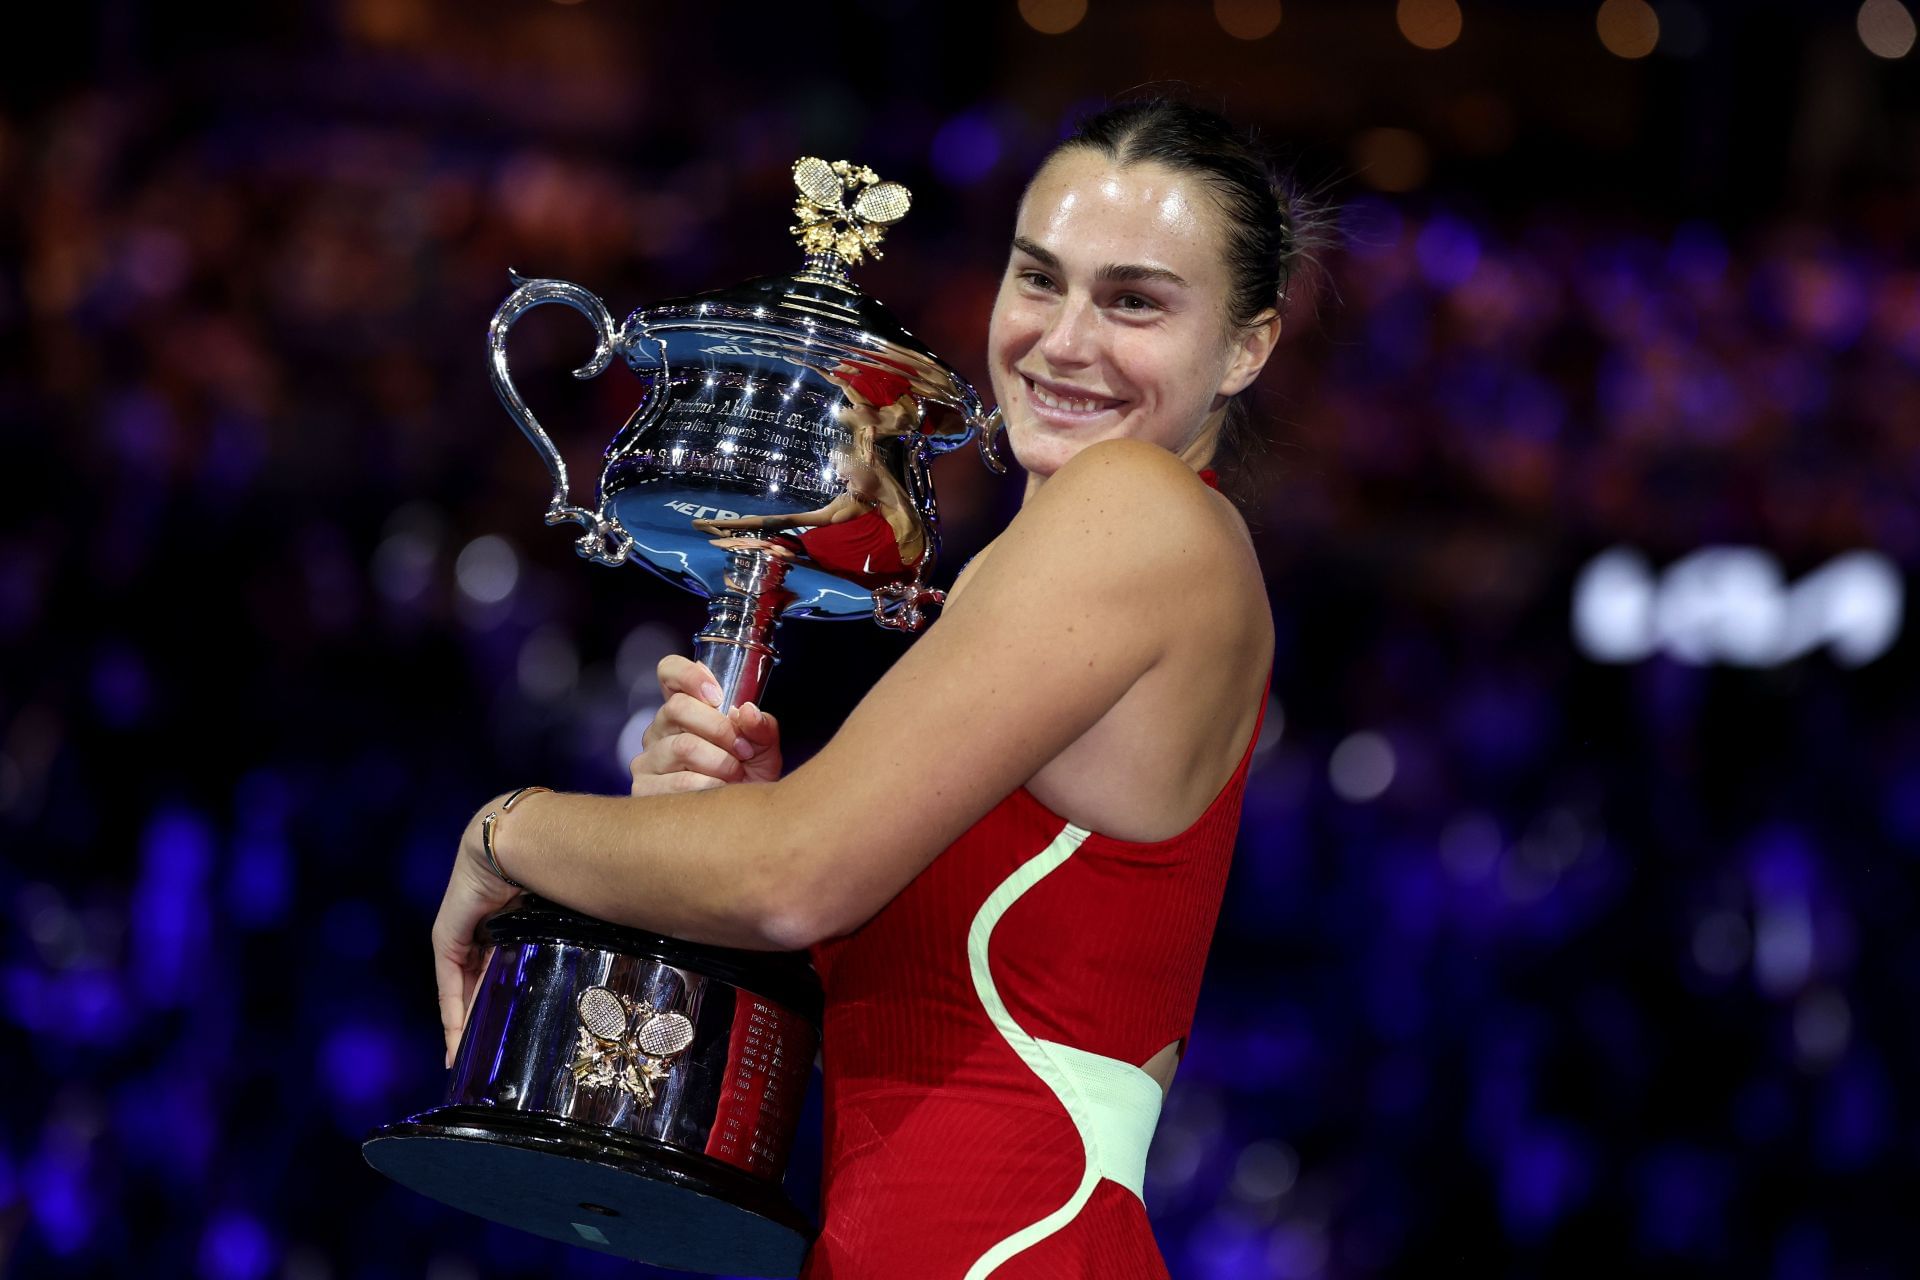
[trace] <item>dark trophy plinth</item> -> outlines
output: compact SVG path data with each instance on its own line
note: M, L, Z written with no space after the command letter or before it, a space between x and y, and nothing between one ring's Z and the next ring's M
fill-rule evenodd
M530 897L487 923L495 950L481 981L443 1105L376 1132L364 1145L368 1163L412 1189L487 1218L545 1236L660 1265L747 1275L791 1275L814 1231L779 1186L818 1042L822 994L805 957L703 946L608 924ZM672 1050L683 1040L686 1047L655 1058L665 1070L649 1073L647 1048Z
M852 284L847 273L908 210L908 192L861 167L806 158L794 165L802 270L632 312L619 326L599 297L568 281L519 279L489 326L492 380L503 404L544 460L554 485L546 522L579 524L578 553L603 566L637 562L710 602L693 650L722 686L722 709L760 698L775 661L774 632L783 617L872 618L884 627L917 631L943 596L925 585L939 546L929 458L978 438L990 464L988 417L972 387ZM822 990L806 956L705 946L615 925L528 896L485 923L492 945L442 1104L372 1133L362 1147L369 1164L406 1186L464 1210L547 1237L661 1266L739 1275L793 1276L815 1231L780 1187L820 1036ZM576 377L597 377L618 356L644 385L639 404L606 449L595 508L572 505L564 460L510 381L506 333L529 308L564 303L592 321L599 344Z

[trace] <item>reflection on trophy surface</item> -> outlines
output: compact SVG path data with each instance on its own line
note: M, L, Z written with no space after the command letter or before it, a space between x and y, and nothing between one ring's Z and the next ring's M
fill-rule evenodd
M783 617L870 617L886 627L917 631L943 594L926 586L939 546L929 458L968 442L987 420L975 390L852 283L847 268L870 255L911 204L907 190L861 166L806 157L794 165L802 270L636 310L617 326L602 299L569 281L520 279L488 329L492 379L504 407L539 453L553 482L546 523L579 525L578 553L599 565L639 564L710 601L694 650L722 687L721 709L760 699L776 657L772 636ZM793 1275L814 1232L780 1187L819 1037L821 990L806 957L699 945L602 922L529 896L487 922L494 950L481 977L443 1104L373 1133L363 1147L370 1164L419 1192L532 1232L649 1263L738 1275ZM606 449L594 507L574 505L562 454L514 387L506 359L506 334L524 312L547 302L568 305L592 322L598 345L576 376L595 377L619 358L643 384L638 404Z

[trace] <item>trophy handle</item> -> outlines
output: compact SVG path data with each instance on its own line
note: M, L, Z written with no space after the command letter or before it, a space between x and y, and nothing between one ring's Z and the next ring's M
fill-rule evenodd
M1008 464L997 448L998 437L1005 431L1002 412L997 406L978 422L976 440L983 464L995 475L1004 475L1008 474Z
M555 486L544 517L549 526L573 521L585 530L575 543L578 554L599 564L618 565L626 561L634 540L606 510L589 510L570 503L568 470L563 458L511 381L505 348L508 329L528 310L547 303L562 303L586 316L596 329L597 343L592 359L573 372L581 380L597 376L609 366L615 353L631 345L630 337L617 326L602 299L578 285L555 279L528 279L510 271L515 288L495 312L488 329L490 378L500 401L542 458ZM665 348L636 317L632 323L637 335L659 345L660 374L652 380L640 413L646 416L661 400L665 377Z

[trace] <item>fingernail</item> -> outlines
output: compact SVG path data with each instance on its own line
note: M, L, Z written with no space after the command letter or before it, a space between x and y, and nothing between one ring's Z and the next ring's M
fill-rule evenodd
M702 697L716 708L721 705L722 697L722 692L719 686L714 681L707 681L701 688Z
M750 760L757 752L756 746L743 736L737 736L734 746L734 752L744 760Z
M754 723L758 723L762 718L762 713L756 704L749 702L741 704L740 710Z

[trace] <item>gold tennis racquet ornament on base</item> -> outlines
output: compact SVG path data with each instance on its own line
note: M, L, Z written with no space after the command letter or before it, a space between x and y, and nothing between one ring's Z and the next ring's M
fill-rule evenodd
M943 597L927 583L939 546L929 459L981 437L989 419L974 388L850 281L848 268L871 255L911 205L908 190L862 166L807 157L794 164L794 227L805 258L799 270L636 310L617 325L601 298L568 281L518 277L487 333L492 381L504 407L540 455L554 484L545 522L578 526L577 552L598 565L640 564L710 602L693 651L717 676L724 708L760 699L775 661L774 631L784 617L869 618L888 628L917 631ZM712 947L610 924L527 895L485 924L492 945L442 1103L369 1135L362 1148L371 1166L424 1195L530 1232L656 1265L732 1275L793 1276L816 1232L781 1187L820 1034L822 991L806 956ZM642 384L636 406L606 448L594 506L573 504L565 461L510 379L505 339L520 315L547 302L565 304L590 320L598 343L576 377L594 378L620 359Z

